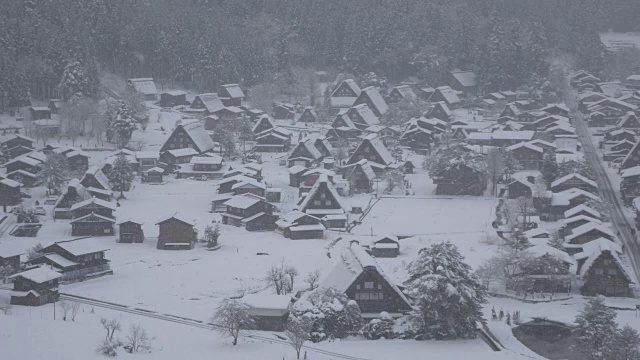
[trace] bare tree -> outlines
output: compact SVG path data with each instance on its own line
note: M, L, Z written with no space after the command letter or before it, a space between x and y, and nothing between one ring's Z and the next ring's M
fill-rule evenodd
M71 320L74 322L80 308L80 303L76 302L73 302L71 305Z
M150 348L151 339L148 336L145 329L144 329L138 324L132 324L130 327L130 331L126 338L124 346L128 353L133 353L143 351L148 351Z
M2 298L4 299L0 300L0 312L1 310L4 315L10 315L11 313L12 306L10 303L10 302L9 298Z
M284 264L279 265L281 266L274 265L268 270L264 280L266 281L268 285L273 287L278 295L285 294L291 291L291 284L289 280L289 276L286 271Z
M110 320L110 321L105 318L101 318L101 323L103 327L106 331L106 339L110 341L113 341L113 337L115 332L121 330L121 325L119 321L115 319Z
M320 276L321 275L319 270L316 270L312 272L309 272L303 281L308 284L309 284L309 290L314 290L317 286Z
M63 301L60 301L60 307L62 312L63 320L64 321L66 321L68 313L70 312L72 305L66 301L65 300L61 300Z
M304 343L310 340L313 323L307 318L301 317L303 318L296 319L289 321L286 327L285 333L288 339L289 344L295 349L297 355L297 359L300 359L300 355L301 349L304 345Z
M233 346L237 345L237 340L242 330L249 330L254 328L254 322L249 313L250 306L235 299L225 299L219 305L211 320L215 325L219 326L218 330L222 335L229 336L233 339Z
M294 282L295 276L296 278L299 274L298 269L293 266L287 266L284 271L285 273L289 278L288 289L289 287L289 292L293 291Z

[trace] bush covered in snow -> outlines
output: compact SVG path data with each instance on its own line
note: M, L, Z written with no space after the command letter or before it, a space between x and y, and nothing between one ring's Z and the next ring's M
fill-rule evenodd
M306 319L312 321L313 325L311 333L311 341L318 342L328 339L337 338L343 338L347 336L356 334L360 330L361 322L361 314L358 304L354 301L349 299L344 293L332 288L319 288L304 294L300 300L295 304L291 314L291 319Z
M368 323L363 326L362 331L362 335L366 338L372 340L377 340L382 338L389 339L397 337L393 330L394 326L394 322L387 312L382 312L380 318L374 319Z

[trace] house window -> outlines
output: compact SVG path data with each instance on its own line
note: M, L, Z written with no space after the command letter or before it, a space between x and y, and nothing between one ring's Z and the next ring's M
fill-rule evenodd
M606 258L603 262L604 265L609 265L611 264L611 260L607 259Z
M320 197L322 197L320 198L324 200L326 198L326 194L324 193L322 193Z
M364 288L367 289L374 289L374 282L365 282L364 284Z
M331 206L332 204L331 200L326 200L325 203L326 206Z
M321 200L314 200L314 205L320 206L321 204Z
M595 270L594 268L594 273L597 275L602 275L604 274L604 270L602 269L596 268Z
M381 290L382 288L382 284L378 284L378 289Z
M356 287L357 290L360 290L361 289L361 285L359 284L357 284Z
M364 152L368 154L369 152L370 154L370 148L368 147L367 146L364 150Z
M607 269L607 274L610 275L614 276L617 275L617 269Z
M381 300L385 299L383 293L374 293L360 292L355 294L355 300L365 300L363 301L372 300Z

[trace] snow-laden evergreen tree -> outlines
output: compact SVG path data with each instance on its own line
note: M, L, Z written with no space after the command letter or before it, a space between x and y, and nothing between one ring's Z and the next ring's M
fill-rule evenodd
M65 101L75 97L84 97L90 93L90 87L89 80L84 71L83 67L79 61L70 61L65 67L59 85L61 91L62 97Z
M618 331L618 325L615 320L616 314L614 310L609 308L605 305L605 297L600 295L588 302L576 317L575 321L577 325L575 332L577 337L577 345L576 349L584 354L587 359L592 360L609 360L614 358L616 347L616 338Z
M617 336L615 355L612 359L619 360L635 360L640 359L640 335L637 330L633 329L629 325L625 325L619 332Z
M50 154L42 165L40 170L37 174L37 183L40 185L46 186L49 194L59 194L62 189L66 184L69 178L69 170L68 163L65 156L60 154Z
M205 228L205 234L204 232L205 240L206 244L205 244L208 249L212 249L216 247L218 244L218 240L220 236L220 228L218 224L214 225L216 227L209 225Z
M133 180L134 176L134 172L133 168L126 158L124 154L119 154L114 161L111 169L108 174L108 178L114 191L120 191L120 195L119 198L124 198L124 191L128 191Z
M130 140L133 132L137 127L134 119L126 104L123 101L115 114L107 118L107 138L116 143L119 148L123 148Z
M547 152L544 154L542 166L540 170L543 178L547 186L550 186L553 181L558 178L559 168L556 159L555 153L551 152Z
M485 174L487 166L484 155L474 152L465 150L458 146L442 150L437 155L426 159L424 165L428 169L429 175L432 179L444 178L463 183L469 182L465 175L469 169L476 173Z
M290 317L291 320L304 319L314 322L311 333L311 341L316 342L334 338L343 338L349 335L355 334L361 327L361 316L360 309L357 302L349 299L344 293L332 288L317 288L294 304Z
M449 242L444 242L419 251L418 258L408 265L409 279L406 284L410 295L415 301L418 308L412 315L413 323L419 337L427 339L467 339L476 337L477 323L483 321L481 310L481 304L485 301L486 292L478 277L472 273L471 267L464 262L464 258L456 246Z

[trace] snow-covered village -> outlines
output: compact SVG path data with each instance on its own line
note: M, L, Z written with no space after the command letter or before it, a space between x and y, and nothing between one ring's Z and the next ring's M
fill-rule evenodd
M353 0L193 0L0 0L0 360L177 359L352 360L465 359L640 360L640 60L640 3L636 0L513 1Z

